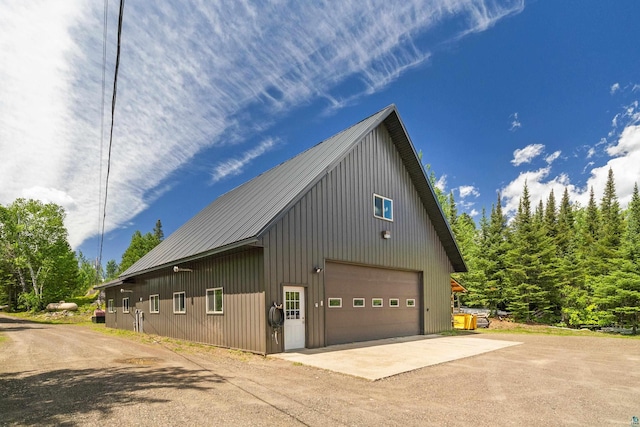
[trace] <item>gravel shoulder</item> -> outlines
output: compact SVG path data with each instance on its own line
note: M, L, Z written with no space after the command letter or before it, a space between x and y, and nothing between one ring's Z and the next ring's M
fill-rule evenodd
M603 337L570 337L493 333L482 338L519 341L524 344L399 375L374 382L276 359L149 336L117 336L74 325L45 325L16 320L0 314L0 334L7 339L0 341L0 425L93 425L110 421L128 425L309 425L344 425L353 426L386 425L630 425L632 416L640 416L640 340L619 339Z

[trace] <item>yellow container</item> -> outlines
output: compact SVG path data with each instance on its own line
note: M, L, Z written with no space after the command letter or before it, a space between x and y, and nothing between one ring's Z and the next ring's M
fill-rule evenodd
M465 320L467 315L465 314L454 314L454 329L465 329Z
M477 329L477 319L475 315L471 314L463 313L458 314L454 314L454 329L473 330Z
M475 330L477 327L477 318L476 316L472 314L468 314L466 318L465 319L465 329L470 330Z

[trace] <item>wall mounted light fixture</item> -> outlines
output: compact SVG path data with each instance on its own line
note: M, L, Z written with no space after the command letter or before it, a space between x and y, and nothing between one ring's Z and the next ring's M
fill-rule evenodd
M183 268L176 266L173 267L173 271L174 273L183 272L192 272L193 270L189 268Z
M322 272L324 270L320 267L314 267L314 270L313 268L314 273L318 274Z
M391 237L391 232L388 230L384 230L382 233L382 238L385 239L390 239Z
M133 293L133 290L126 290L121 288L120 291L122 293Z

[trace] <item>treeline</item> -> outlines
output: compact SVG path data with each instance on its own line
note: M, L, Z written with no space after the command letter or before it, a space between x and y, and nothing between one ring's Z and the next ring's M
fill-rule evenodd
M108 261L105 272L97 262L87 259L81 252L75 253L68 244L68 234L64 224L65 213L63 208L53 203L44 203L34 200L18 199L7 206L0 205L0 306L7 306L12 310L41 310L49 303L83 295L101 281L113 279L163 240L164 236L160 220L157 221L153 233L142 234L139 230L134 233L130 245L124 253L120 265L114 260Z
M65 213L59 205L47 204L34 200L18 199L9 206L0 206L0 305L7 305L13 309L23 308L34 310L42 309L48 302L55 302L78 294L85 285L76 255L69 245L64 221ZM95 275L94 267L91 274Z
M458 215L453 195L438 195L470 271L457 277L469 291L461 299L466 306L508 311L518 321L560 324L576 327L582 325L618 325L631 326L636 331L640 315L640 200L636 183L631 201L626 209L621 209L616 193L613 173L610 169L604 193L598 203L592 188L586 208L572 203L566 188L558 206L555 194L551 192L545 202L532 207L528 188L525 182L517 213L510 221L503 212L499 195L489 214L484 210L479 225L466 213Z

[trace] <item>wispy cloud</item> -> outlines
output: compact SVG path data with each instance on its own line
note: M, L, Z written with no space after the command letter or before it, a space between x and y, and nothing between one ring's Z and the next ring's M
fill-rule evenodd
M560 157L561 153L561 151L559 150L545 157L545 162L550 165L551 164Z
M620 90L620 84L616 82L610 88L610 94L612 95L616 93L616 92Z
M134 2L126 3L106 229L111 230L130 220L170 187L167 182L175 171L185 167L200 150L241 143L267 131L270 125L296 107L316 100L333 100L337 108L359 97L381 90L407 69L421 64L429 57L432 46L423 41L438 44L489 28L498 20L523 9L523 0L487 1L468 0L424 2L417 0L395 3L385 1L321 3L289 1L267 3L239 2ZM106 156L100 144L102 53L102 2L60 1L56 2L3 2L0 6L0 80L2 84L0 103L0 201L3 205L24 194L54 196L67 210L67 225L73 247L98 232L99 195ZM116 4L110 5L107 87L111 87L115 43ZM251 160L251 149L245 155L221 165L212 177L236 173ZM421 37L431 30L447 27L458 31L445 40ZM346 82L356 82L347 93L336 89Z
M533 159L541 154L544 150L545 146L542 144L531 144L521 149L516 149L513 153L514 158L510 161L514 166L518 166L524 163L530 163Z
M516 112L509 117L511 120L511 122L509 130L513 132L514 131L520 128L522 125L518 117L518 113Z
M446 189L447 180L447 176L448 175L444 174L439 177L435 184L435 187L442 191L445 191Z
M464 185L459 187L458 188L460 198L464 199L469 196L477 197L481 195L480 194L478 190L475 186L469 185Z
M254 159L267 152L275 146L275 142L273 139L269 139L262 142L256 147L247 151L238 159L229 159L219 163L214 167L211 175L213 184L229 176L233 176L241 174L246 166Z

